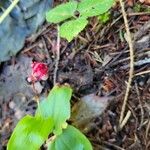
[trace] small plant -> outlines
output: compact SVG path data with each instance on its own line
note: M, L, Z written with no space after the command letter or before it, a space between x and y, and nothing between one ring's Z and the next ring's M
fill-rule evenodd
M53 23L57 23L61 24L60 27L60 36L67 39L69 43L74 37L75 37L85 28L88 23L88 19L89 17L98 16L107 12L112 6L114 2L114 0L82 0L79 2L75 1L71 1L64 4L62 4L54 8L48 12L47 11L46 17L47 21Z
M47 148L49 150L92 150L92 147L89 141L79 130L74 127L70 125L68 125L66 121L70 118L70 101L72 93L72 89L67 85L61 85L63 86L56 85L51 91L47 98L41 102L40 102L36 112L35 116L30 116L28 115L22 118L17 125L12 134L7 146L7 150L39 150L42 145L46 142ZM48 139L49 135L52 135L53 132L53 136L52 136Z
M109 21L110 17L110 12L107 12L103 14L98 16L98 20L103 24L107 23Z
M7 146L7 150L39 150L42 145L46 142L48 150L92 150L91 144L87 138L76 128L70 125L68 125L66 121L70 118L71 113L70 108L70 101L72 93L72 89L68 86L64 85L62 86L56 85L51 91L47 98L38 104L37 110L34 116L27 115L20 120L13 132L11 136ZM48 22L55 23L60 25L60 36L67 39L69 42L81 32L85 28L88 23L88 18L90 17L97 16L101 15L105 13L110 9L114 2L114 0L81 0L80 2L72 1L60 5L51 10L46 14L46 18ZM31 75L28 79L29 82L32 82L40 80L46 80L48 76L48 69L46 65L47 64L34 62L32 65L32 71ZM107 15L102 18L105 21L107 21Z

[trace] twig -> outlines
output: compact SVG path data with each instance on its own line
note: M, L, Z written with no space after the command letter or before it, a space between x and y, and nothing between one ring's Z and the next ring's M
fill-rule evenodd
M25 40L29 41L31 43L35 42L37 38L41 35L43 35L46 30L47 30L50 25L51 24L47 24L43 26L42 29L39 29L38 32L37 32L33 34Z
M135 110L135 109L132 108L132 104L128 104L128 108L129 108L131 112L133 117L134 117L135 121L135 124L134 122L135 126L135 127L137 130L139 123Z
M150 64L150 58L146 58L143 60L139 60L135 62L134 61L134 66L141 66L146 64ZM129 65L125 65L120 67L122 69L126 69L130 66ZM134 76L136 76L135 74Z
M12 1L11 5L8 7L0 17L0 25L4 20L9 14L17 4L19 1L20 0L16 0Z
M49 52L47 48L46 43L44 39L44 37L42 37L42 41L44 48L47 58L47 63L50 64L52 62Z
M126 150L123 148L119 147L119 146L109 142L106 141L102 142L106 145L114 147L116 150Z
M145 74L149 74L150 72L150 70L145 70L147 71L140 72L135 74L134 76L137 76Z
M150 15L150 12L136 12L134 13L129 13L128 16L135 16L146 15Z
M142 37L150 28L150 20L146 22L138 31L134 36L134 41L136 41Z
M126 31L127 32L128 42L130 54L130 66L129 77L127 86L125 95L121 111L119 122L119 127L120 125L123 129L122 123L124 116L125 111L128 98L130 90L130 88L133 76L134 68L134 54L133 45L131 37L131 34L129 29L129 25L127 19L127 14L126 14L123 0L120 0L120 3L123 17Z
M130 146L126 149L131 150L135 149L135 147L139 147L137 148L142 149L141 142L138 137L136 133L134 135L134 143L130 145Z
M57 29L57 33L58 31L57 35L57 39L56 52L56 59L54 72L53 81L54 86L56 84L57 72L60 58L60 34L59 36L60 29L58 24Z
M121 15L113 21L110 26L112 27L114 24L122 18L122 15Z
M31 50L37 46L39 44L37 43L34 44L28 47L21 52L23 54Z
M148 135L150 132L149 133L150 129L150 121L149 119L148 124L146 128L146 133L145 138L148 139Z
M131 111L129 110L124 118L121 123L119 127L119 130L123 130L121 129L125 126L131 115Z
M141 116L140 124L138 128L139 129L141 129L142 126L144 121L144 112L141 99L140 96L140 94L137 82L136 81L135 86L136 92L138 97L139 103L141 113L140 117Z

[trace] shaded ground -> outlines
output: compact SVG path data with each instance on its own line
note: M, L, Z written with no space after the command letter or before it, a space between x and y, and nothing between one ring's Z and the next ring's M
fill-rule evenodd
M147 14L141 14L135 13L135 3L132 7L126 4L126 6L130 28L133 36L135 51L135 75L132 84L131 90L126 111L131 110L131 115L125 127L120 132L118 129L119 119L129 72L129 51L128 45L124 36L125 30L123 21L119 6L115 6L111 11L111 18L105 25L101 25L96 18L91 19L87 28L74 40L70 43L68 43L64 40L61 41L61 51L57 81L60 83L68 83L74 88L74 95L73 99L79 98L82 96L93 93L102 96L114 96L114 100L109 105L103 114L103 115L92 120L94 124L88 133L86 133L93 145L94 149L99 150L121 150L125 149L134 150L150 150L150 73L139 75L137 74L150 69L150 20L150 16ZM23 73L19 73L23 70L18 67L26 66L30 68L30 61L35 60L44 62L49 64L49 71L50 73L48 81L41 83L43 87L42 93L40 95L44 96L53 85L53 75L56 53L55 48L57 36L56 30L53 25L45 25L41 31L36 35L27 40L25 47L17 57L8 62L1 64L1 70L0 83L1 87L5 87L11 80L16 80L12 85L19 81L21 76L21 81L24 85L23 91L19 85L15 89L17 90L12 90L12 94L5 98L1 95L0 100L0 140L3 144L0 144L0 149L5 149L6 147L7 141L18 119L26 113L33 113L36 106L34 99L35 95L31 85L27 83L26 79L29 73ZM139 4L143 7L141 11L148 8L148 6ZM28 61L24 62L20 58L28 59ZM8 70L13 66L14 67L11 71L12 75ZM17 75L13 75L15 71Z

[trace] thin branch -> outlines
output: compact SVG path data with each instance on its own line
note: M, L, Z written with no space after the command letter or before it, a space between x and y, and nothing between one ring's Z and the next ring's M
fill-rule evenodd
M125 8L123 0L120 0L120 3L123 17L126 31L127 32L128 42L130 54L130 66L129 77L127 86L125 95L121 111L119 123L119 127L121 125L123 120L125 111L128 98L130 90L130 88L133 76L134 70L134 53L132 40L131 35L129 28L129 25L127 19L127 15L125 11Z
M134 12L136 13L132 12L134 13L130 13L127 15L131 17L132 16L137 16L146 15L150 15L150 12Z
M119 127L120 130L125 126L129 119L131 115L131 111L129 110L123 120L120 125L120 129Z
M136 92L138 97L137 97L139 101L139 104L141 113L140 117L141 115L140 126L137 128L140 130L143 124L144 120L144 112L143 108L140 94L139 89L137 82L136 81L135 86Z
M58 68L60 57L60 37L59 32L60 34L60 28L58 24L57 29L57 33L58 31L57 35L57 39L56 52L56 59L54 72L53 81L54 86L56 84L57 74Z
M146 133L145 138L148 139L148 136L150 132L150 121L149 119L148 124L146 128Z
M147 71L140 72L135 74L134 76L144 75L145 74L149 74L150 72L150 70L145 70Z
M12 1L11 5L8 7L0 17L0 25L4 20L9 14L17 4L19 1L20 0L16 0Z

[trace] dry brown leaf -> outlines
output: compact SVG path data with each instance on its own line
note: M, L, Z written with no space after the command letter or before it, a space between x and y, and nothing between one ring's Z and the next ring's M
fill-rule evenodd
M83 128L84 126L88 126L88 125L91 121L92 119L101 115L104 111L108 105L110 101L114 97L100 97L94 94L91 94L87 95L81 98L81 100L73 106L71 119L73 122L73 124L79 128Z

